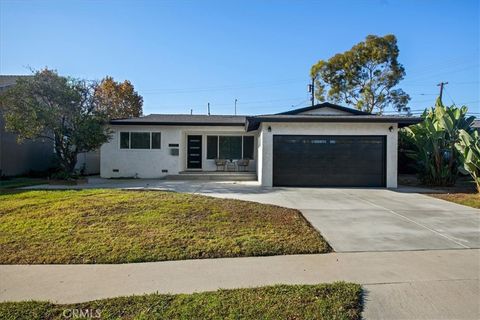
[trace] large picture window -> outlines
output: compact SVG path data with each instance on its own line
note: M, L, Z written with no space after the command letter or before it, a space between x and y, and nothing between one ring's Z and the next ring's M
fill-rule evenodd
M248 159L254 159L254 136L207 136L207 159L225 159L229 160Z
M242 155L242 136L219 136L219 159L241 159Z
M130 148L133 149L150 149L150 133L148 132L131 132L130 135L130 140L131 138L130 144Z
M120 132L120 149L161 149L161 132Z

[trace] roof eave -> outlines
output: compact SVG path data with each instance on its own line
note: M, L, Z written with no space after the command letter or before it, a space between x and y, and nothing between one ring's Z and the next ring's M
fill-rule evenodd
M323 122L346 123L397 123L400 128L411 125L416 124L421 122L423 119L415 117L405 118L392 118L384 117L372 118L350 117L344 117L340 118L336 117L325 117L319 118L315 117L295 118L285 118L263 117L253 117L248 119L247 131L252 131L258 129L259 125L263 122L284 123L319 123Z
M148 125L154 125L177 126L245 126L245 122L239 123L232 123L210 122L180 122L158 121L117 121L113 120L108 123L111 125L137 125L141 126Z

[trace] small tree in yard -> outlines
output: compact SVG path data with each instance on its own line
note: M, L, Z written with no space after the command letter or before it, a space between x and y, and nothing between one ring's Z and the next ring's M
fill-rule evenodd
M98 104L94 94L96 85L85 81L60 76L54 71L45 69L35 73L33 77L19 79L15 85L4 93L0 99L7 130L17 134L20 141L27 139L51 139L54 143L54 149L62 171L68 176L73 175L78 153L91 151L98 148L109 139L109 130L106 126L107 118L105 114L98 111Z
M460 135L461 129L469 133L474 117L467 117L466 115L468 110L466 106L460 107L452 106L446 108L438 98L435 108L425 110L422 116L423 120L421 123L405 128L403 132L403 138L413 146L413 150L407 150L407 155L416 161L417 168L421 182L428 185L432 185L447 186L454 185L458 174L458 168L461 164L456 145L460 140Z
M477 192L480 192L480 140L479 136L478 131L474 130L471 134L464 130L460 130L459 135L460 139L455 145L459 153L463 166L459 168L464 170L470 174L474 180L476 184Z
M396 87L405 75L405 70L398 60L399 51L395 35L387 35L383 37L369 35L364 42L360 42L349 50L335 55L328 60L321 60L311 67L311 77L315 79L317 90L315 94L318 101L324 101L328 98L336 102L351 105L360 110L368 112L375 112L381 114L387 106L391 106L394 110L409 112L410 108L407 105L411 97L401 89Z

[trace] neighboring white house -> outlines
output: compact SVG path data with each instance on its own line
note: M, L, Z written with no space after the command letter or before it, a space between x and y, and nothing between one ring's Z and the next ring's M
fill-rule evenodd
M101 176L106 178L125 177L158 178L190 171L217 171L216 159L224 159L232 163L231 169L236 170L235 163L241 159L249 159L248 171L255 172L262 186L290 186L397 187L397 152L398 128L420 122L419 118L396 116L379 116L328 103L321 104L272 115L250 116L206 115L150 115L137 118L110 121L113 132L112 140L101 147Z

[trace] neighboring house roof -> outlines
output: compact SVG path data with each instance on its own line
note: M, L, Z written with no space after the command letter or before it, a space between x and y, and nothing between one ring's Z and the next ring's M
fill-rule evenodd
M369 115L370 113L362 111L355 109L349 108L334 104L326 102L325 103L317 104L312 106L300 108L292 110L285 112L279 113L276 115L296 115L310 111L316 110L320 110L324 108L328 108L337 110L352 114L353 115Z
M480 129L480 119L475 119L477 120L474 120L471 126L472 128L476 128L477 130Z
M387 116L375 115L361 111L340 106L328 103L323 103L313 106L292 110L287 112L276 114L253 116L213 115L194 115L172 114L152 114L147 116L135 118L110 120L110 124L115 125L164 125L223 126L244 126L249 131L257 129L262 122L348 122L379 123L383 122L398 123L399 127L402 127L421 122L421 118L417 117L395 116ZM337 110L342 112L334 114L310 113L309 111L325 108Z
M233 126L245 126L246 120L246 116L222 115L195 115L173 114L152 114L146 116L135 118L110 120L110 124L119 125L194 125Z
M18 78L30 77L32 76L24 75L0 75L0 93L4 91L8 88L14 86Z

